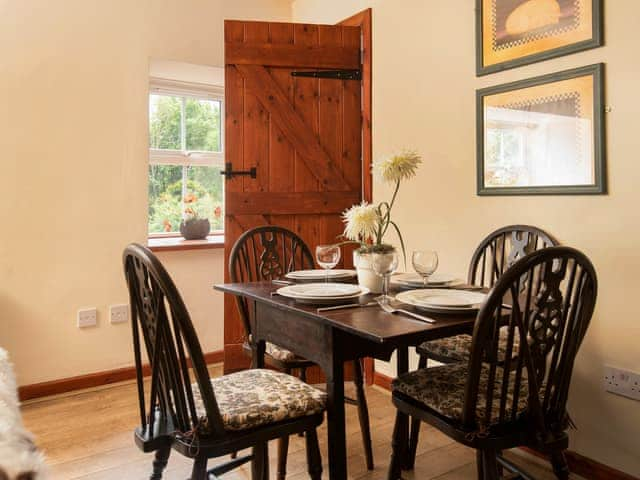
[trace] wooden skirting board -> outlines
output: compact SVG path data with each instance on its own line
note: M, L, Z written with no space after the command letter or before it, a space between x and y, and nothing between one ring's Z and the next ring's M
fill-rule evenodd
M20 401L24 401L37 398L64 393L77 390L101 386L128 380L134 379L136 375L135 367L132 366L84 375L72 377L29 385L21 386L18 390ZM209 352L204 355L207 364L219 363L223 361L224 357L223 349L217 351ZM145 375L150 375L149 365L145 365L143 370Z
M581 476L589 480L640 480L638 478L603 464L597 461L579 454L568 449L565 454L571 472ZM374 372L374 384L386 390L390 390L392 378L378 372ZM542 454L528 448L522 447L526 452L538 457L545 458Z

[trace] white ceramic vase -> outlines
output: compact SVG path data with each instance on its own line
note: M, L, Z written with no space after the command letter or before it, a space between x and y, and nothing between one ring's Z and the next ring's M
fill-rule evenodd
M365 254L361 254L354 250L353 257L354 264L357 272L358 284L369 289L373 293L378 294L383 292L383 278L375 273L372 267L372 254L367 253Z

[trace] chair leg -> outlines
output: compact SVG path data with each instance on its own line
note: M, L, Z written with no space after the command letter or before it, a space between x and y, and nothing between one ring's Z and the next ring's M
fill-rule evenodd
M551 461L554 473L559 480L569 480L570 471L563 451L556 451L551 454Z
M153 463L153 472L149 480L161 480L162 476L164 470L167 465L168 461L171 451L171 447L166 447L160 449L156 451Z
M268 446L266 442L255 445L253 448L252 473L252 480L268 480L269 476L269 469Z
M305 383L306 383L306 367L301 367L299 370L299 379ZM298 437L302 437L305 435L302 432L298 434Z
M482 451L480 450L476 450L476 458L477 476L478 480L483 480L484 476L483 458Z
M307 456L308 472L312 480L320 480L322 475L322 464L316 429L307 430L305 437L306 443L306 452Z
M289 440L289 436L285 436L278 439L277 462L277 480L284 480L286 476L286 469L288 452Z
M500 480L496 451L494 450L481 450L483 469L483 480Z
M372 444L368 409L364 385L363 373L361 359L354 360L354 381L356 388L358 415L365 453L366 462L368 470L373 470L374 468Z
M191 480L208 480L207 467L207 463L208 459L206 457L202 457L198 456L195 460L192 470Z
M405 467L408 471L414 469L417 448L419 437L421 423L419 419L412 418L411 421L409 443ZM422 369L426 368L428 359L426 355L420 355L419 358L418 369Z
M408 417L403 413L397 410L392 442L392 451L387 480L397 480L401 479L401 470L406 451L406 440L408 432Z

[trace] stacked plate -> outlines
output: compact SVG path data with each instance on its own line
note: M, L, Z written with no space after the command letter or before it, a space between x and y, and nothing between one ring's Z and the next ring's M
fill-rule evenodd
M287 286L281 288L277 290L278 294L284 297L291 298L300 303L319 305L343 303L349 303L361 296L369 293L369 289L358 285L339 283L306 283Z
M327 271L320 269L313 270L305 270L293 271L286 274L286 278L297 281L322 281L327 278L334 281L343 281L354 277L357 275L355 270L336 269Z
M486 299L487 295L483 293L460 290L438 289L433 289L427 289L411 290L399 293L396 297L396 300L416 307L422 310L439 313L470 313L477 312Z
M429 277L427 288L440 288L453 287L464 284L465 282L453 275L444 273L435 273ZM423 278L418 273L405 273L392 276L391 279L391 284L405 288L424 288Z

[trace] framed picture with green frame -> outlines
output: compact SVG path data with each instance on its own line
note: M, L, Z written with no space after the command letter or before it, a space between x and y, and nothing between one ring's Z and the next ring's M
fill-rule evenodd
M602 0L476 0L476 72L478 76L484 75L601 46L603 42Z
M591 194L606 194L604 102L604 63L587 66L477 90L476 96L477 152L477 195Z

